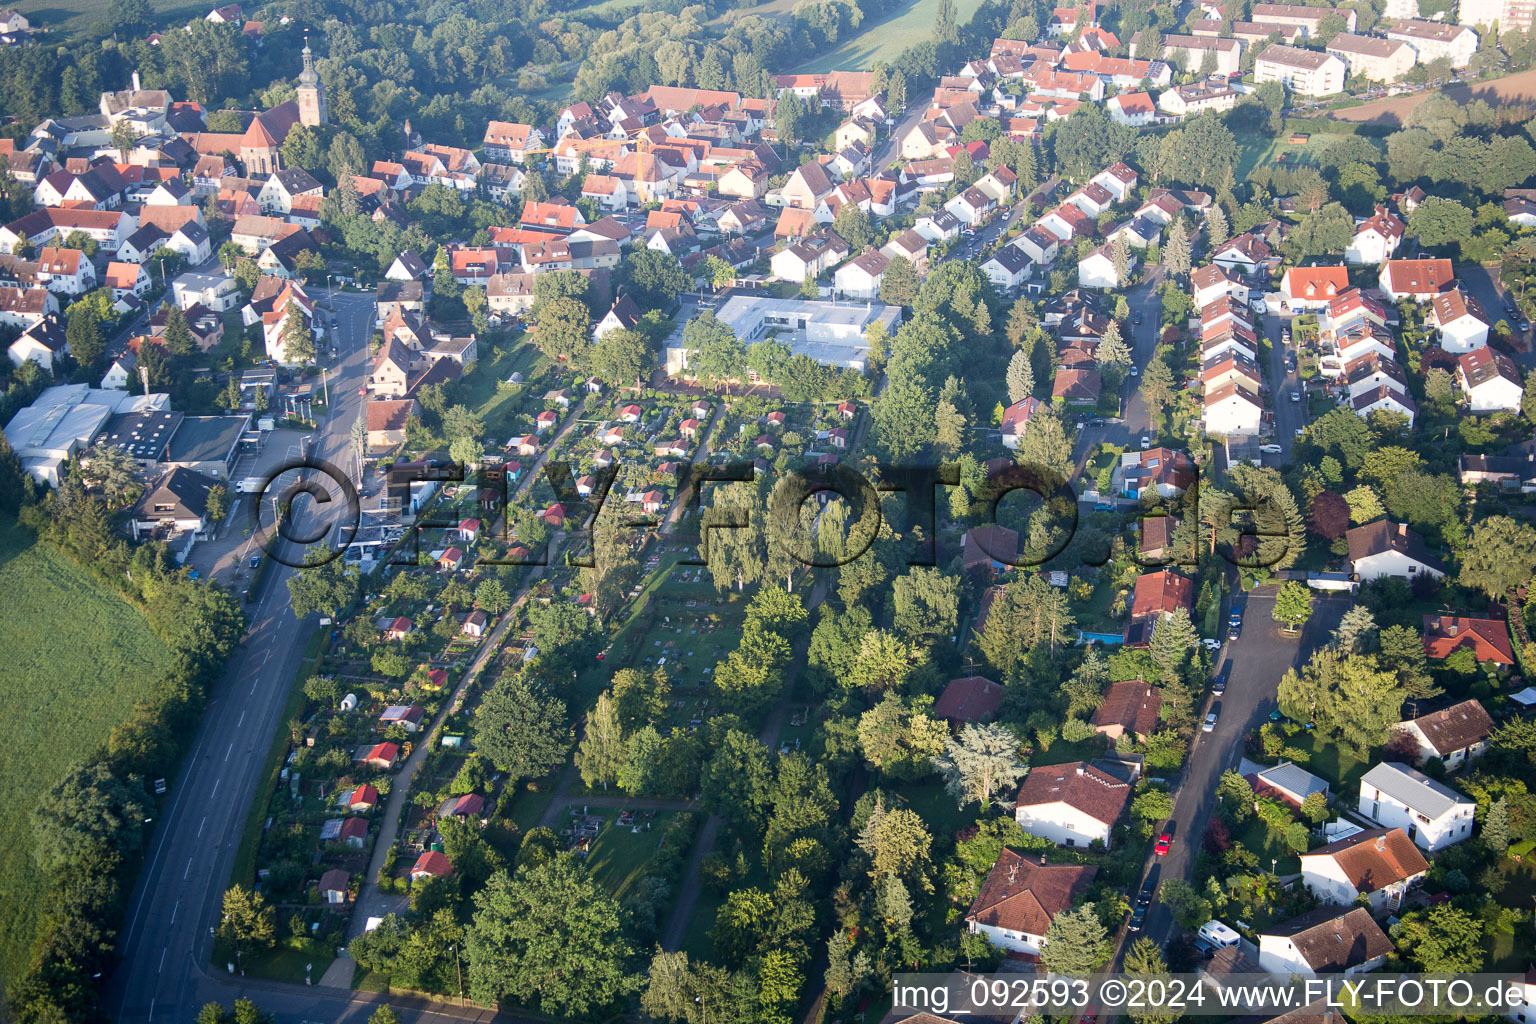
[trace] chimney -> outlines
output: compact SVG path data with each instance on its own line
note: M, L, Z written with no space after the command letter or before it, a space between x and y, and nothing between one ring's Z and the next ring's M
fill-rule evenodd
M1376 837L1375 844L1376 850L1381 853L1385 848L1385 835Z

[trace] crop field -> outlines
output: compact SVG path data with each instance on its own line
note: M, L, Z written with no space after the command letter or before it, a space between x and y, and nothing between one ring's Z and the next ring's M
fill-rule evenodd
M866 70L881 60L892 61L909 47L931 38L940 0L914 0L901 11L881 21L867 21L860 26L860 31L834 49L808 62L796 70L807 73L834 70ZM955 20L958 25L965 25L980 7L980 0L955 0ZM753 8L751 13L762 13L762 8Z
M0 984L9 982L24 966L36 926L43 881L33 863L29 810L73 763L105 741L112 727L126 717L168 664L168 653L136 610L53 550L37 543L9 517L0 520L0 659L8 670L0 676L0 696L8 712L0 721L0 927Z

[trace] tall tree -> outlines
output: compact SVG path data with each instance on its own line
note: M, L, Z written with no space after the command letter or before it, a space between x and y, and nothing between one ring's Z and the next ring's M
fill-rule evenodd
M298 308L294 300L290 299L284 310L284 322L279 335L279 339L283 363L295 365L303 365L312 364L316 358L316 351L313 334L309 322Z
M564 702L535 690L523 677L500 679L485 696L475 716L475 748L516 782L544 775L564 760L571 743Z
M1052 973L1084 975L1091 974L1107 960L1113 951L1104 926L1099 920L1092 906L1084 905L1057 915L1050 922L1041 955L1042 964Z
M590 787L599 783L605 791L617 777L626 757L626 745L616 706L610 693L606 691L599 695L595 709L588 715L585 734L576 754L575 763L585 784Z
M625 935L623 913L617 900L588 874L572 855L560 854L540 864L520 867L514 877L500 870L474 898L475 912L464 939L470 991L476 1001L490 1006L507 997L547 1013L584 1015L615 1003L639 987L639 979L629 971L629 963L635 952Z
M1010 403L1017 403L1032 395L1035 387L1035 381L1029 353L1022 349L1015 351L1008 364L1005 377Z
M1462 585L1484 591L1491 598L1499 601L1515 588L1529 582L1536 569L1536 529L1505 516L1490 516L1475 524L1463 560L1459 581Z
M944 754L934 756L933 763L945 780L946 788L962 808L974 801L984 808L991 802L993 795L1011 788L1029 770L1020 756L1018 739L1007 727L994 723L981 724L967 723L961 731L959 738L947 737Z
M1284 622L1288 631L1293 632L1310 617L1312 610L1312 593L1305 583L1295 580L1288 580L1282 584L1276 596L1273 612L1273 616L1276 621Z
M1175 218L1171 226L1162 250L1162 265L1170 274L1181 276L1189 272L1191 263L1191 249L1189 240L1182 218Z

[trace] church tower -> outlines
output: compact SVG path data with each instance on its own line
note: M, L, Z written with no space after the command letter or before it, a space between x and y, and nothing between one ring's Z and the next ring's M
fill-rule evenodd
M303 66L296 91L301 123L311 127L328 124L328 115L324 86L315 70L313 57L306 34L306 44L302 52Z

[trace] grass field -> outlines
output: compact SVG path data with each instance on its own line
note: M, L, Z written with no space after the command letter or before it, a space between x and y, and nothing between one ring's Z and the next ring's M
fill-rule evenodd
M909 47L931 38L940 0L912 0L904 9L881 21L868 21L861 25L859 33L832 50L802 65L798 70L804 72L820 72L832 70L862 70L871 68L878 60L892 61ZM980 0L955 0L955 18L958 25L966 24L980 6ZM761 8L752 8L751 13L761 13Z
M95 22L105 20L111 0L70 0L66 3L55 3L48 0L22 0L11 7L28 18L33 28L46 28L67 32L80 30ZM190 4L176 0L149 0L149 5L157 17L168 21L180 17L202 17L214 4Z
M0 650L0 659L8 669L0 678L0 695L9 711L0 721L0 875L0 984L8 983L24 966L37 922L38 899L45 882L34 867L28 811L74 762L90 754L154 683L170 659L137 611L53 550L37 543L9 517L0 520Z
M654 818L647 819L637 816L635 820L642 830L637 833L617 823L618 811L594 811L594 816L603 816L608 822L593 842L586 864L594 879L604 885L617 897L621 897L645 875L673 816L672 812L657 812ZM644 827L647 823L652 827L648 832Z
M1239 151L1234 176L1238 182L1244 181L1256 167L1275 164L1283 154L1286 166L1316 164L1318 155L1339 139L1351 137L1347 135L1318 132L1311 133L1309 142L1301 144L1291 144L1286 141L1291 133L1284 132L1273 138L1257 134L1244 133L1237 136Z

